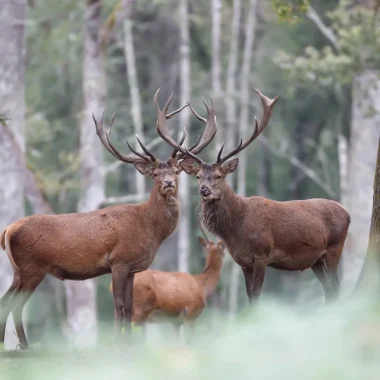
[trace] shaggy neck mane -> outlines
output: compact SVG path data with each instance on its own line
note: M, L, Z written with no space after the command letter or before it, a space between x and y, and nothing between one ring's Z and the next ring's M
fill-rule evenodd
M150 219L155 230L155 233L163 239L167 238L174 230L177 224L179 216L179 210L178 189L176 189L175 193L164 195L160 192L159 185L155 183L148 200L146 204L147 209L149 214L148 217Z
M201 215L204 224L208 231L215 235L216 235L223 239L231 234L231 231L239 227L243 218L245 207L242 197L238 196L226 183L222 198L218 200L209 202L202 200Z

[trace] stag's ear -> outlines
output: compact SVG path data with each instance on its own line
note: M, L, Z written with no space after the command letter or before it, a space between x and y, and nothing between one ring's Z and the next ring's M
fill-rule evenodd
M207 241L203 238L202 237L198 237L200 243L202 247L206 249L208 245Z
M144 162L135 162L134 165L137 170L143 175L147 176L151 176L153 173L154 169L151 164L152 163Z
M180 171L183 170L189 175L196 175L198 172L200 168L195 166L194 163L194 159L192 158L186 158L179 163L178 168Z
M221 251L224 251L225 249L225 245L223 241L219 241L218 244L219 247Z
M237 167L238 163L238 158L236 158L229 161L228 161L224 164L223 164L221 168L226 175L231 173L235 171Z

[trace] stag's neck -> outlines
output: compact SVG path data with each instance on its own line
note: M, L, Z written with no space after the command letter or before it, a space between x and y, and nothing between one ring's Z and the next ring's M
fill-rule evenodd
M244 217L246 207L245 198L238 196L226 183L226 187L220 200L210 202L202 201L201 214L204 225L210 232L224 240L236 229L239 229Z
M160 236L164 240L173 232L177 224L179 216L179 205L178 192L168 195L161 194L159 187L155 184L152 190L149 198L146 204L147 216L150 220L155 232L156 236Z
M201 274L195 276L201 285L204 291L207 298L214 290L219 280L221 274L222 264L221 258L216 257L211 258L207 260L205 268Z

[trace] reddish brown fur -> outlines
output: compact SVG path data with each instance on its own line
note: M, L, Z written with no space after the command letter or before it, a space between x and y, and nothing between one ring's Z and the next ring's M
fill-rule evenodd
M146 203L135 205L119 205L90 212L58 215L36 215L24 218L8 226L2 235L2 246L6 249L16 275L22 280L14 282L5 297L1 301L2 323L13 307L6 301L12 291L31 293L48 273L62 280L68 279L81 280L92 278L112 271L113 277L124 279L123 273L128 275L147 269L151 264L160 245L175 229L179 214L179 205L177 189L178 183L178 171L175 160L170 159L165 163L159 163L152 173L154 177L154 185L149 199ZM165 188L164 180L173 179L176 188ZM120 309L125 306L120 298L115 300L115 307ZM21 330L19 337L23 345L27 345ZM4 340L4 322L1 329L0 341Z
M231 157L247 147L266 127L278 98L270 99L255 89L261 99L264 112L260 122L256 121L254 132L246 142L242 141L236 149L222 157L223 145L220 150L216 163L212 164L205 163L197 156L187 151L188 158L180 164L188 174L197 175L199 182L199 192L202 197L201 216L207 229L221 238L225 243L234 260L241 266L245 279L247 292L250 302L259 296L264 279L266 266L287 270L302 270L311 268L322 284L327 298L336 295L339 286L338 275L338 266L351 217L342 206L334 201L323 199L316 199L281 202L274 201L260 197L243 197L236 195L226 182L225 177L236 169L238 162L237 158L227 161ZM198 162L199 166L194 166L194 161Z
M179 326L183 323L191 324L195 321L205 308L207 298L214 290L219 280L222 266L222 262L224 254L224 244L220 241L216 243L200 238L199 239L207 255L206 264L202 273L198 275L192 275L188 273L176 272L166 272L155 270L147 270L136 274L133 287L133 303L132 320L137 324L143 324L148 321L153 321L157 318L163 316L172 320L173 324ZM112 292L112 283L110 289Z

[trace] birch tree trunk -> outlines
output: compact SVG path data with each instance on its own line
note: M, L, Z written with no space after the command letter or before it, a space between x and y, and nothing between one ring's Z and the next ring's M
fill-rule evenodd
M221 15L222 5L221 0L211 0L211 6L212 30L212 65L211 69L212 87L212 96L214 97L217 114L220 113L217 111L222 109L220 102L222 90L221 77L221 59L220 55L221 49ZM224 132L222 128L222 124L220 124L218 131L215 137L215 144L216 154L217 154L221 146L224 136Z
M100 141L97 136L91 114L97 114L105 109L106 83L105 79L104 60L100 38L101 16L101 0L86 0L84 44L83 85L84 107L80 127L80 157L81 189L78 207L78 212L85 212L96 210L104 200L104 177L102 173L103 151ZM96 288L94 280L84 281L66 281L66 291L68 322L69 333L75 344L82 345L93 345L96 341L97 331Z
M239 128L240 136L245 140L250 121L249 120L249 97L250 83L249 79L250 75L253 48L255 36L256 18L256 10L257 0L249 0L249 7L245 27L245 41L244 45L243 58L240 81L240 94L241 108L239 122ZM236 313L238 304L239 280L240 268L235 264L232 269L229 302L229 309L232 314ZM246 150L243 150L239 156L239 161L237 177L237 194L241 196L246 196L246 177L247 161Z
M128 17L124 22L125 55L127 66L127 73L131 99L131 114L134 126L134 131L137 136L144 141L144 135L140 99L140 94L138 82L138 75L136 71L136 65L134 49L132 22ZM140 196L139 201L143 201L146 190L145 176L141 175L138 171L135 171L136 189L136 194ZM136 139L136 150L141 149Z
M226 114L226 125L224 129L226 142L226 151L231 151L235 146L235 142L236 138L235 134L236 122L236 99L235 95L236 91L236 75L238 59L239 38L241 7L241 0L233 0L233 10L229 53L227 73L226 90L225 102ZM234 172L227 177L227 182L233 189L233 184Z
M4 128L9 128L12 132L23 154L25 145L24 138L24 87L25 53L24 29L26 6L25 0L2 0L0 4L0 111L8 119L6 127L0 124L0 178L1 182L0 191L0 232L11 223L24 216L24 172L22 156L14 155L12 142L8 134L4 133ZM13 274L7 255L1 252L0 257L0 296L6 291L12 282ZM6 346L14 348L17 343L17 339L14 334L14 322L7 324L6 339Z
M349 153L348 182L346 197L346 206L351 216L351 222L346 243L346 251L343 256L343 289L345 293L351 291L357 280L366 252L371 221L373 190L373 181L376 164L377 147L380 130L380 87L379 72L374 70L368 70L356 75L353 82L352 113Z
M189 176L182 172L180 176L179 193L181 211L179 220L178 233L178 270L184 272L189 272L190 231L190 195ZM179 7L180 42L180 105L189 101L191 88L190 85L190 46L189 29L188 4L188 0L179 0ZM180 126L189 127L190 120L188 110L179 114ZM179 130L179 136L183 136L181 127Z
M365 290L375 294L376 298L379 298L380 260L380 139L379 137L375 176L373 189L374 191L371 224L369 240L367 252L364 264L360 274L358 282L355 288L355 293L359 290Z

